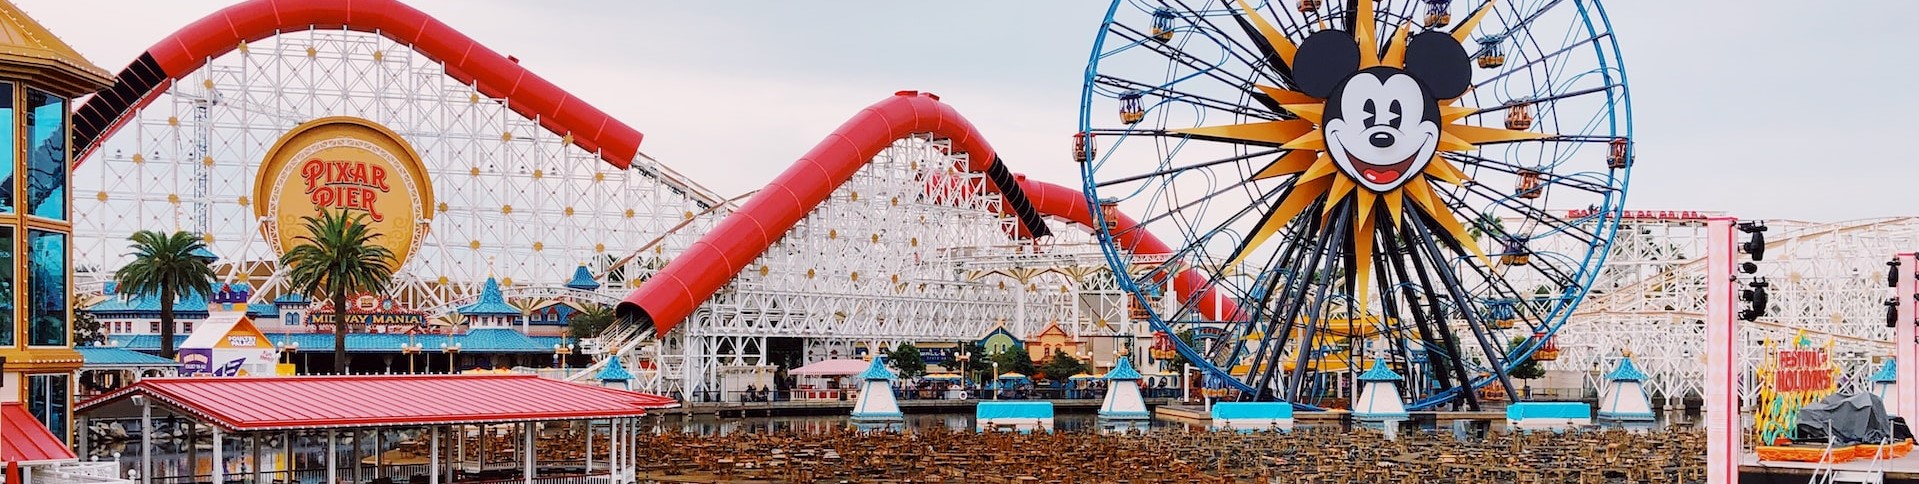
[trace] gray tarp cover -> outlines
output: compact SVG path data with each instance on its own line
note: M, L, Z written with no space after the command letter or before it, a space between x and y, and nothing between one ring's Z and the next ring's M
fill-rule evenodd
M1797 433L1799 440L1815 440L1823 442L1825 436L1830 435L1834 444L1843 445L1883 441L1889 432L1886 412L1880 398L1870 393L1858 392L1854 393L1836 393L1819 401L1805 406L1799 411Z

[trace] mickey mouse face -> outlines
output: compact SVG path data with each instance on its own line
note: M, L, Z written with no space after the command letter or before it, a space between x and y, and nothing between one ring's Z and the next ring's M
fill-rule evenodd
M1376 192L1391 191L1426 166L1434 155L1439 137L1435 103L1417 80L1399 69L1375 66L1353 76L1329 99L1324 127L1328 152L1337 166L1362 185Z
M1326 134L1327 154L1347 176L1373 192L1387 192L1398 188L1427 166L1435 154L1440 136L1438 100L1462 95L1470 83L1471 71L1464 48L1448 34L1431 31L1412 36L1406 47L1405 68L1379 65L1361 70L1359 47L1349 32L1330 30L1315 33L1302 43L1295 57L1293 79L1303 93L1327 99L1321 124Z

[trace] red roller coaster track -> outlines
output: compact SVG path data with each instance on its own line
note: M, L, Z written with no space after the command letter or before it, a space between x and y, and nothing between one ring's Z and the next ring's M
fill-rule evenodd
M746 203L630 295L617 307L617 314L627 318L643 315L652 321L656 335L670 331L788 231L877 154L898 139L921 132L952 140L952 152L969 154L968 171L985 173L999 160L979 130L932 94L902 91L867 108L848 120ZM1016 176L1018 186L1038 213L1063 218L1090 228L1095 221L1084 196L1079 190ZM1228 318L1238 317L1237 303L1219 299L1200 273L1189 269L1175 279L1175 290L1180 294L1201 293L1196 306L1206 314L1213 314L1216 306ZM1122 246L1140 254L1169 254L1172 249L1145 230L1132 230L1137 223L1122 214L1116 224Z
M571 135L574 144L625 170L637 154L643 134L532 72L427 14L395 0L314 1L310 0L250 0L221 10L188 25L159 42L117 75L114 86L97 94L81 107L74 123L75 164L99 147L98 142L125 122L128 114L149 103L175 80L203 66L210 59L238 49L242 42L253 41L290 31L338 29L377 33L443 64L448 75L475 86L483 95L506 101L508 108L559 135Z

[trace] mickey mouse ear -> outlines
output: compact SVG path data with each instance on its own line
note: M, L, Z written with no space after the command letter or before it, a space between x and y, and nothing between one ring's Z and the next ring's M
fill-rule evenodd
M1427 31L1412 36L1408 43L1405 58L1405 70L1424 83L1436 99L1448 99L1458 97L1471 86L1471 68L1468 55L1458 40L1446 33L1438 31Z
M1303 92L1314 97L1323 98L1330 96L1338 84L1358 70L1360 58L1359 48L1351 33L1338 30L1323 30L1308 37L1299 47L1292 66L1292 78L1296 86Z

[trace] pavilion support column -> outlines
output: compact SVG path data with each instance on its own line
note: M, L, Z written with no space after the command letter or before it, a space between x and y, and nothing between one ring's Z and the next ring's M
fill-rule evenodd
M265 481L262 479L260 441L263 437L262 434L255 432L246 437L249 444L249 457L248 466L251 476L249 476L250 482L257 484L261 484Z
M440 478L439 472L441 455L440 454L440 427L434 426L429 429L429 470L428 474L429 478L429 484L440 484Z
M292 447L293 432L289 431L283 431L281 435L282 443L279 459L284 468L284 481L291 482L295 480L296 467L294 461Z
M535 430L537 423L533 422L527 422L522 425L523 443L520 450L524 460L523 482L526 484L532 484L534 480L536 471L535 456L534 448L535 442Z
M75 429L74 433L75 437L78 441L78 456L81 461L87 461L92 453L91 450L90 427L88 418L83 416L77 416L75 419Z
M585 462L584 466L587 474L591 474L593 470L593 460L594 454L593 440L595 429L595 423L590 419L586 421L585 442Z
M346 431L346 445L347 447L345 456L346 462L341 462L348 468L346 478L348 482L356 483L361 482L360 478L358 449L362 441L362 437L358 429L351 429Z
M224 439L224 433L218 426L214 426L212 433L212 468L211 482L214 484L225 484Z
M151 402L141 397L141 460L139 473L142 484L151 484L152 464L152 454L154 447L152 439L153 431L151 409Z
M384 443L384 430L377 428L370 431L373 435L373 446L371 451L374 463L373 475L375 479L386 477L387 472L383 449Z
M455 457L449 461L455 465L463 467L465 454L464 449L466 430L466 425L460 425L453 437L455 441ZM452 482L457 470L449 470L448 482Z
M338 431L334 429L328 429L324 431L327 437L325 452L326 481L324 484L339 484L338 473Z
M349 464L351 467L350 478L354 483L364 482L362 471L363 459L360 454L362 445L365 441L365 436L357 429L351 431L352 440L348 457L350 461Z
M190 477L196 472L198 455L197 444L198 439L197 432L197 424L195 420L189 419L186 421L187 431L180 439L187 450L187 462L192 463L187 473ZM197 480L197 476L193 479Z
M609 419L609 454L610 472L617 478L623 474L625 470L622 452L622 444L620 436L623 423L622 419L617 418Z

